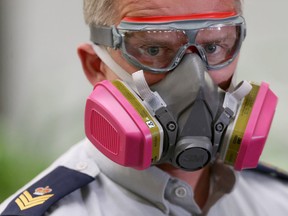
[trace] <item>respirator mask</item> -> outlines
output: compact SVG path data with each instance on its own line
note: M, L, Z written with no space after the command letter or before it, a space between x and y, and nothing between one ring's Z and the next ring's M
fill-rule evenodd
M269 88L268 84L263 82L259 85L245 81L241 82L235 87L226 92L214 84L207 71L223 68L232 62L237 55L245 36L245 23L243 18L229 13L216 13L203 15L195 14L190 16L167 18L125 18L117 27L91 26L91 39L93 43L107 46L121 50L122 55L134 66L153 73L168 73L163 80L151 86L147 85L142 69L130 75L114 62L105 48L93 44L93 48L97 54L122 80L108 81L103 81L97 84L87 100L85 112L85 131L88 138L103 154L116 163L137 169L145 169L155 164L170 163L174 166L189 171L195 171L218 159L232 166L237 170L256 167L268 135L276 107L277 97ZM190 52L186 52L190 47L194 49Z

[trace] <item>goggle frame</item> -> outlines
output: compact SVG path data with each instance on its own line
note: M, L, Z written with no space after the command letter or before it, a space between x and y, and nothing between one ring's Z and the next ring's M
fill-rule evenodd
M191 46L195 47L208 70L218 70L227 66L234 61L240 50L242 43L246 36L246 26L245 19L240 15L219 19L212 18L206 19L208 18L178 20L157 22L157 20L152 22L148 21L131 21L130 19L122 20L118 26L90 26L91 40L94 43L100 45L108 46L115 49L119 49L125 59L137 68L154 73L165 73L174 69L179 63L185 54L186 50ZM180 48L170 64L164 68L154 68L143 64L127 52L125 45L125 33L136 31L154 31L168 31L177 30L184 31L187 36L188 36L189 42ZM240 28L238 44L232 56L225 62L215 65L209 65L204 49L195 42L197 33L202 29L217 27L223 27L225 26L239 26Z

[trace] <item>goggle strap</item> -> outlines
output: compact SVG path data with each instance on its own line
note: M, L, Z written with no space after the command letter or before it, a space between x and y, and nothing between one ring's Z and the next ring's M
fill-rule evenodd
M113 32L113 28L106 26L92 26L94 25L90 26L90 40L94 43L100 45L102 45L112 47L114 48Z
M166 16L138 17L126 17L122 20L124 21L129 22L150 23L156 23L181 21L190 20L196 20L219 19L225 19L234 17L238 15L240 15L235 11L229 11L225 12L220 12L214 13L216 12L207 13L191 14L176 16Z

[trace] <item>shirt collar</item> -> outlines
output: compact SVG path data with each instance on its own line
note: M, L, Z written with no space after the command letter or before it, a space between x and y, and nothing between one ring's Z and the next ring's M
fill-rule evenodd
M190 188L192 193L193 192L190 186L184 182L169 175L169 174L154 166L144 170L137 170L119 165L110 160L100 152L89 142L86 143L87 154L96 162L102 173L103 173L115 182L125 188L149 201L154 204L164 212L169 213L169 202L165 198L165 190L167 193L167 188L170 182L175 180L175 179ZM235 184L236 178L235 172L229 167L217 161L212 167L212 171L210 189L210 193L206 205L204 206L203 213L208 212L211 207L225 194L231 192ZM199 214L200 209L193 198L190 204L190 208L188 207L191 211L191 206L193 203L193 211ZM141 185L145 185L145 187L141 187Z
M120 185L134 193L139 195L148 200L156 205L161 209L166 212L168 210L168 206L167 202L164 197L165 190L167 185L170 178L170 175L156 167L151 167L145 170L137 170L119 165L110 160L106 157L100 152L89 142L87 142L87 154L93 158L99 167L102 173L103 173L115 182ZM141 187L141 185L145 185L145 187Z

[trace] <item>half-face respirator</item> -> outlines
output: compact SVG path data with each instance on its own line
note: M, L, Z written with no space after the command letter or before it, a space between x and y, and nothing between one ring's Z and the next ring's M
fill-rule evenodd
M121 165L138 169L145 169L153 165L164 163L170 163L174 166L189 171L198 170L217 159L221 160L239 170L256 167L268 135L277 103L277 97L269 88L268 84L263 82L259 85L242 81L233 89L226 92L215 85L207 72L208 61L203 61L204 55L189 53L181 56L181 60L163 80L151 86L146 83L142 70L133 73L132 77L113 61L105 49L93 44L95 52L121 79L110 82L106 80L97 84L87 100L85 114L85 131L88 138L96 148L113 161ZM224 66L228 61L220 63ZM153 70L152 64L147 66ZM157 73L163 70L158 68ZM155 43L152 50L155 50Z

